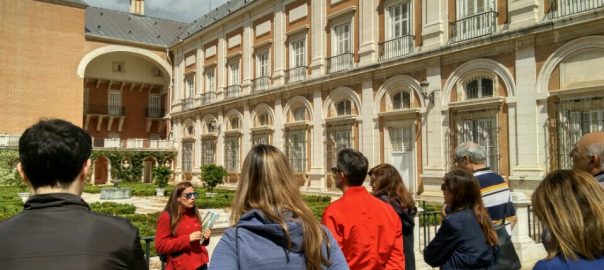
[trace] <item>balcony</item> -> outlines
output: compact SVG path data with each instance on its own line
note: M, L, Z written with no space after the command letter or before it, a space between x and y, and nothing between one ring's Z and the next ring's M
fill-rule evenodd
M125 114L125 107L117 106L92 105L86 105L84 110L86 115L101 115L120 116L124 116Z
M306 80L307 68L307 66L298 66L287 70L286 74L286 78L287 82L294 82Z
M227 99L239 97L241 93L241 86L239 85L230 85L226 87L225 98L227 98Z
M466 17L460 20L453 22L450 27L451 37L451 42L458 42L492 34L496 32L497 20L498 13L494 11L488 11L486 12Z
M19 143L20 135L16 135L0 134L0 148L5 147L13 148L17 148Z
M252 87L254 91L260 91L268 89L270 85L270 77L266 76L262 76L252 80Z
M327 59L327 72L329 73L333 73L350 69L352 67L353 61L353 53L346 53L331 57Z
M205 105L210 104L216 101L216 92L214 91L209 91L211 92L202 93L200 96L201 101L201 105Z
M173 141L169 140L163 140L141 139L128 139L122 140L118 138L109 139L105 139L93 138L93 148L118 148L122 149L143 150L174 150L174 145Z
M567 16L604 7L604 0L554 0L550 2L551 6L549 12L545 15L549 19L553 19Z
M196 99L192 97L188 97L190 98L184 98L181 104L182 108L182 110L186 110L194 108L198 106L198 103Z
M383 42L379 44L379 61L383 61L386 60L400 57L408 54L412 52L414 43L413 43L415 35L405 35Z
M146 108L146 118L163 118L165 114L165 111L159 108Z

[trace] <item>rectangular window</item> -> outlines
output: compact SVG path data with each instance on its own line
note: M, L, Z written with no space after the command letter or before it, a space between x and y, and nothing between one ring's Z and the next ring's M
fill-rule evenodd
M185 172L192 172L193 154L193 142L183 142L182 147L183 147L182 154L182 171Z
M401 37L410 33L410 15L409 2L404 2L406 3L399 4L392 6L388 9L389 15L389 39L393 39Z
M215 164L215 160L216 144L215 139L208 139L202 141L202 165L213 164Z
M494 0L458 0L458 17L459 19L489 11L495 11L495 4Z
M306 111L305 107L298 107L300 108L296 108L293 113L293 117L294 121L305 121L306 119Z
M215 92L215 76L214 69L212 69L207 71L206 72L206 93L211 92Z
M229 66L229 70L230 76L229 80L229 85L239 85L240 83L239 64L239 62L238 61L231 63Z
M195 96L195 92L194 77L190 77L186 79L186 85L188 98L192 98Z
M478 112L468 112L460 114L458 124L458 136L456 145L463 142L470 141L476 142L486 150L487 154L487 158L486 165L490 167L493 171L497 172L498 170L499 153L498 148L498 133L496 115L495 115L497 111L486 112L486 113ZM490 116L484 114L494 114Z
M237 136L232 136L228 137L225 137L225 168L229 171L238 171L239 169L239 137Z
M263 77L267 77L269 73L268 67L269 69L268 60L268 52L267 52L259 55L258 56L258 64L257 62L258 68L258 72L257 76L258 78Z
M252 137L252 145L254 146L259 144L263 144L268 145L269 143L269 134L267 133L263 133L261 134L254 134Z
M306 65L305 60L305 39L300 39L295 41L291 42L291 68L300 67L300 66L304 66Z
M306 130L302 129L296 130L288 130L286 134L286 154L292 166L294 171L301 172L305 172L307 159L306 152Z
M346 23L334 27L335 37L335 56L351 52L351 25L350 23Z
M122 103L121 98L122 96L121 91L117 91L111 90L109 92L108 109L108 113L111 115L121 115L122 113L121 105Z
M157 118L162 116L161 113L161 106L160 95L151 94L150 96L149 94L149 102L148 117L150 117Z
M327 168L335 167L336 163L336 155L340 150L348 148L352 148L353 144L352 128L352 124L342 124L340 125L336 125L329 127L328 131L327 144Z

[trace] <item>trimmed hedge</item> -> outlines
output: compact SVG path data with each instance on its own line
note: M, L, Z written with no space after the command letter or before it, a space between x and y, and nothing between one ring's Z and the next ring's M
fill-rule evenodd
M130 214L134 214L136 210L135 206L128 204L123 204L112 202L96 202L89 205L91 210L92 211L109 215L117 216L121 216Z

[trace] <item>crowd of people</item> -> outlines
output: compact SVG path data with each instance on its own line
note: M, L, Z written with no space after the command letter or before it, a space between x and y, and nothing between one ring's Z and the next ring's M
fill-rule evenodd
M195 204L198 195L190 181L176 184L158 221L155 239L156 250L165 260L167 269L402 269L416 269L413 242L414 218L418 211L414 200L397 169L389 164L380 164L370 169L367 158L357 150L345 149L338 152L336 165L331 169L337 186L344 194L325 209L319 222L304 201L288 159L277 147L257 144L245 157L233 203L230 219L232 226L225 231L209 259L207 247L212 232L203 226L203 221ZM41 121L26 130L20 138L18 172L31 189L33 195L25 204L23 212L0 224L0 269L147 269L137 229L126 219L93 213L81 197L90 162L92 147L90 134L69 122L54 119ZM443 176L441 188L444 200L442 225L423 252L425 263L442 269L520 269L520 262L509 237L516 222L516 214L508 182L488 167L486 150L476 143L464 142L454 150L453 161L457 167ZM570 154L573 161L573 170L559 170L549 173L532 194L532 205L536 216L544 225L543 242L548 254L546 258L537 262L533 269L604 269L604 131L584 135ZM371 192L363 185L368 177Z

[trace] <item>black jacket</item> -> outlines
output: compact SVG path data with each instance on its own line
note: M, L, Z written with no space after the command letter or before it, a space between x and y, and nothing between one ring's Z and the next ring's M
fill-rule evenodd
M80 270L107 269L148 269L143 254L137 228L131 225L127 219L99 214L91 212L87 204L78 196L66 193L33 195L25 204L23 212L5 221L0 223L0 269L6 270L13 269L76 269Z

